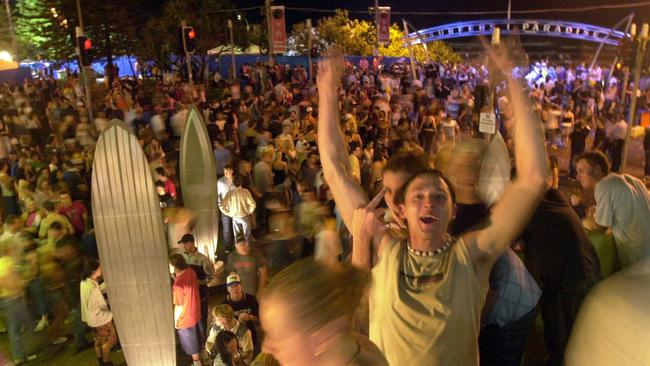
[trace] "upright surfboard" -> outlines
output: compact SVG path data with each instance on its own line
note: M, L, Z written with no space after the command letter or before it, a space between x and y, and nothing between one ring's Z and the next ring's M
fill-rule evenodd
M184 207L192 210L196 217L196 221L193 232L198 250L207 256L214 264L214 259L217 248L219 217L219 209L217 203L217 180L213 149L200 111L193 105L188 114L181 140L180 163L180 170L181 186L183 195Z
M92 206L100 259L112 312L126 361L129 366L174 366L176 361L173 314L168 254L160 208L148 162L137 140L127 125L118 120L112 120L100 136L95 152L92 180Z

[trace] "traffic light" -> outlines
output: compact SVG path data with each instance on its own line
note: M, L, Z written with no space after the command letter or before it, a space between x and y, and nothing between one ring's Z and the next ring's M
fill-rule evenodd
M621 62L624 66L632 67L635 61L636 57L636 43L631 37L626 37L620 40L618 51L618 57Z
M186 26L181 28L181 39L182 51L185 53L191 53L195 52L196 48L197 40L197 36L196 32L193 27Z
M91 39L90 39L85 36L77 36L77 45L82 66L90 66L92 62L91 52L92 50L92 43Z

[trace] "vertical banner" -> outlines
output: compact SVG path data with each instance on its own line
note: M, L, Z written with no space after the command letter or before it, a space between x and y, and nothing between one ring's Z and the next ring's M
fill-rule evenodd
M378 7L376 14L377 40L379 45L385 45L390 44L390 7Z
M286 39L285 16L285 10L284 6L271 6L271 12L272 40L272 53L286 53Z

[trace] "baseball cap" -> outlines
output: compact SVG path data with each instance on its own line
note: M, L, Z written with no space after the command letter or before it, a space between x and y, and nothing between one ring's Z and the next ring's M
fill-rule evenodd
M239 275L235 273L228 275L226 283L227 285L228 286L241 283Z
M193 235L188 233L189 234L184 234L181 239L177 242L178 244L186 242L195 242L195 239Z

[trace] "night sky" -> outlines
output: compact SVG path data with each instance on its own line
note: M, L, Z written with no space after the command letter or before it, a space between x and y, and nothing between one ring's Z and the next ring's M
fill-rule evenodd
M392 21L396 22L404 18L416 27L424 28L455 21L475 19L506 18L507 0L409 0L395 1L379 0L379 6L391 6L393 12L406 12L411 14L393 15ZM557 19L578 21L603 26L612 26L630 13L636 12L636 22L650 21L650 0L647 6L624 9L614 9L565 13L521 14L513 14L512 18L549 19ZM512 11L553 8L566 8L587 6L620 4L641 2L641 0L512 0ZM351 10L364 12L364 14L353 13L350 17L370 19L366 9L373 4L373 0L366 1L350 0L322 0L316 1L294 0L278 0L273 3L290 7L329 9L344 8ZM420 12L435 12L438 11L504 11L503 15L424 15ZM326 13L315 13L287 10L288 23L297 22L309 17L316 19L330 14ZM232 0L241 8L258 6L263 5L263 0ZM253 10L246 13L250 20L259 17L259 10Z

